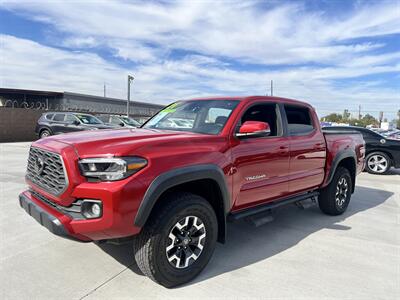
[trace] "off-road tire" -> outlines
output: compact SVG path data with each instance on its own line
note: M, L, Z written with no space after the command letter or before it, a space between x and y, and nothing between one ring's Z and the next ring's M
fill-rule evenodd
M342 167L338 167L332 180L328 186L320 190L320 194L318 200L321 211L329 215L339 215L344 213L348 206L350 201L352 190L353 183L351 178L350 173L346 168ZM344 197L344 193L340 193L343 197L338 201L339 198L337 194L339 187L343 185L343 182L346 182L347 186L347 192Z
M382 152L373 152L368 154L366 158L365 169L368 173L381 175L385 174L390 170L391 166L391 161L390 157L386 154ZM379 157L383 159L385 164L381 164L383 165L379 169L373 170L374 166L371 166L371 162L370 161L375 158L375 157L379 159Z
M134 241L134 251L136 263L141 271L152 280L168 288L183 284L191 280L195 277L202 271L209 261L216 245L218 230L218 225L216 215L210 204L203 197L189 193L178 192L159 200L166 204L159 205L152 213L148 221ZM195 216L201 219L205 229L206 235L202 252L192 264L182 269L176 268L167 260L166 248L171 240L167 237L176 223L188 216Z

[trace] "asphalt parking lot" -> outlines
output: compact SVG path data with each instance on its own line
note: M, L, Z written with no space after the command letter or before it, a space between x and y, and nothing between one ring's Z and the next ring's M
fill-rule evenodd
M140 274L134 264L132 246L97 245L93 243L79 243L54 236L23 211L18 204L18 194L25 188L24 175L29 143L0 144L0 289L0 299L57 299L186 298L229 298L322 299L332 298L343 299L395 299L400 297L400 170L393 170L387 175L380 176L364 173L359 176L355 193L346 214L336 217L330 217L322 214L317 207L301 210L293 205L281 209L272 223L256 228L244 222L230 225L226 244L218 246L210 263L196 280L184 286L169 290L157 285Z

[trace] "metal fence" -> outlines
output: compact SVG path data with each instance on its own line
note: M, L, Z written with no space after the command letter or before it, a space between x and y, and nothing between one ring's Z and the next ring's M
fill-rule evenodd
M126 104L111 104L101 103L103 104L95 103L85 104L55 103L51 103L48 99L38 100L29 101L29 100L20 101L16 100L6 100L2 99L0 102L0 107L7 108L17 108L32 109L50 111L59 111L82 112L93 113L122 114L126 114ZM162 107L148 107L142 106L132 103L130 109L130 115L135 116L145 117L149 117L155 114Z

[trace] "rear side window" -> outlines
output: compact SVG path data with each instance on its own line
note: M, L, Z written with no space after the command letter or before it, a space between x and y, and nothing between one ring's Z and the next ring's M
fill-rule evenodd
M211 107L208 111L205 121L205 123L212 124L219 124L222 126L224 126L232 110L228 109L215 107Z
M306 107L291 105L284 105L285 110L288 124L288 130L290 135L304 135L309 133L314 130L314 128L309 109Z
M56 121L64 121L65 115L66 114L57 114L55 115L53 120Z
M54 114L46 114L45 117L45 119L50 120L53 118Z

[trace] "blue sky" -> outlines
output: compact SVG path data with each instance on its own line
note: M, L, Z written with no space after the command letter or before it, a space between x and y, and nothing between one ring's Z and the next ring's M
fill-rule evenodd
M360 104L363 112L377 115L381 109L389 119L394 118L400 105L400 1L203 1L15 1L1 0L0 8L0 87L39 89L76 92L102 95L104 82L107 86L107 96L126 98L126 74L135 75L133 100L166 104L177 99L213 95L260 95L269 93L269 81L274 80L274 95L305 100L313 104L321 116L331 112L341 112L346 108L355 114Z

